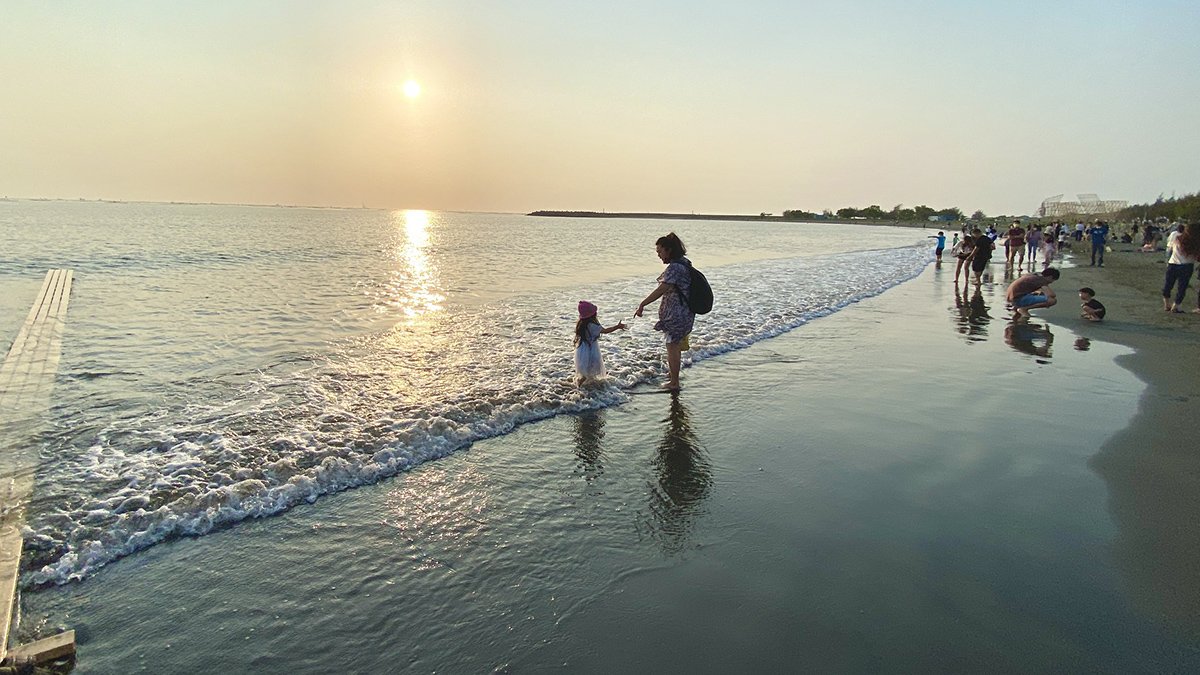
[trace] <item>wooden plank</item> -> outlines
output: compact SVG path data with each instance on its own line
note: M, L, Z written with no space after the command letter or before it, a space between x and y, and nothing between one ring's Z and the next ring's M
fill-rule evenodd
M46 275L40 291L26 320L19 331L0 370L0 392L6 391L23 380L28 370L27 360L36 346L38 337L41 333L45 316L48 314L52 300L56 293L60 292L61 270L49 270Z
M73 277L72 270L51 270L42 284L42 290L0 370L0 408L14 408L22 404L41 404L49 394L61 355L61 343Z
M42 290L31 309L24 329L31 329L36 328L49 310L49 305L59 283L60 275L60 270L49 270L43 284ZM18 349L22 346L21 339L22 334L28 339L29 330L23 330L14 345Z
M63 285L58 297L58 301L53 318L51 341L48 354L43 366L43 373L52 375L49 382L53 383L53 378L57 373L58 367L61 357L61 348L74 273L70 270L63 270Z
M48 292L56 276L56 270L48 270L45 276L41 288L22 328L22 331L18 333L18 337L13 346L17 346L27 328L33 324L41 310L42 305L48 296Z
M10 663L18 653L26 658L51 660L74 652L74 633L66 637L58 636L13 650L8 649L12 624L22 544L21 528L24 520L24 508L31 495L36 468L36 455L25 439L11 437L10 429L24 429L23 422L40 417L45 412L61 355L61 346L73 278L71 270L58 269L48 271L43 281L39 294L0 368L0 433L0 497L3 501L0 510L0 663Z
M32 333L32 347L18 373L24 373L24 381L20 387L15 389L18 404L32 405L39 409L46 407L60 358L63 327L71 276L69 270L56 270L57 274L49 292L49 297Z
M43 664L47 662L73 655L76 651L74 630L69 630L64 632L23 645L13 648L9 656L11 662L15 664Z
M11 345L3 365L0 365L0 392L5 390L12 379L12 375L28 340L31 329L36 325L43 306L49 296L50 289L56 278L55 270L49 270L46 275L39 292L25 322L20 329L16 338Z
M15 597L22 540L19 528L15 525L0 526L0 662L4 661L6 655Z

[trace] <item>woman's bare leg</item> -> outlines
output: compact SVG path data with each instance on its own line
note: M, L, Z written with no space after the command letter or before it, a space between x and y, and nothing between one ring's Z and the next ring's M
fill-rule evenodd
M668 380L664 387L670 389L680 389L679 374L681 362L681 342L666 343L667 356L669 373Z

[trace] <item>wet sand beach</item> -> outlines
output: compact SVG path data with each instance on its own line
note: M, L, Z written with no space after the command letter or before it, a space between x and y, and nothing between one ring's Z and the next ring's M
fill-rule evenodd
M1085 285L1096 289L1109 312L1104 322L1091 325L1061 310L1047 314L1051 321L1102 340L1132 347L1134 352L1117 359L1147 384L1136 414L1128 426L1106 442L1091 464L1105 480L1110 493L1110 510L1120 530L1113 551L1139 608L1193 641L1200 641L1200 448L1193 425L1200 387L1200 315L1192 314L1200 285L1194 277L1185 298L1186 315L1164 312L1160 298L1166 268L1164 251L1141 253L1135 245L1114 244L1103 268L1089 267L1086 247L1081 247L1068 276L1070 284L1059 283L1060 293L1074 299L1074 290Z
M1005 271L996 264L982 287L955 285L949 265L775 338L685 369L683 394L634 396L622 406L530 424L399 476L197 539L177 539L104 568L85 581L23 594L24 630L35 633L70 625L79 633L79 672L476 672L765 671L1006 671L1179 672L1200 669L1195 619L1195 465L1182 429L1197 341L1171 323L1141 324L1138 280L1150 273L1114 256L1104 270L1068 269L1057 286L1062 304L1015 325L1003 304ZM1100 325L1077 321L1073 289L1094 285L1111 318Z

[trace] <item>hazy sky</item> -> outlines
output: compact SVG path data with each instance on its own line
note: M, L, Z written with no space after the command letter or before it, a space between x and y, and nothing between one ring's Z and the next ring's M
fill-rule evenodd
M513 212L552 209L748 212L924 204L997 214L1031 213L1045 196L1086 192L1137 202L1200 190L1200 3L1195 0L1080 1L970 0L720 2L457 0L374 2L195 1L191 2L62 2L3 0L0 40L0 195L332 205ZM421 95L409 99L402 90L407 79L421 83Z

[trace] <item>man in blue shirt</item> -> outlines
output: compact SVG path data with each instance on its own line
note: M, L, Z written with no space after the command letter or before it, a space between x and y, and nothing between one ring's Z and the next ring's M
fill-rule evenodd
M1108 224L1102 221L1096 221L1092 226L1090 230L1090 236L1092 245L1091 262L1091 266L1097 266L1097 253L1099 256L1099 260L1098 264L1102 267L1104 262L1104 255L1109 229Z

